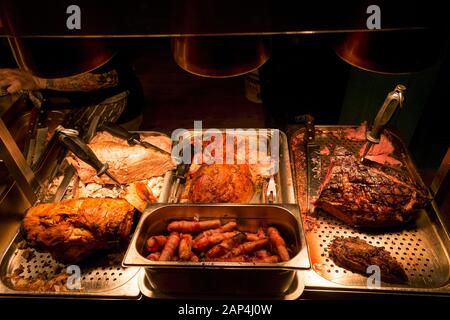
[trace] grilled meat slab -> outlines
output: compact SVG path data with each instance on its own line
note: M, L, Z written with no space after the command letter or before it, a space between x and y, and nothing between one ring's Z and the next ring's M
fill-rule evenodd
M375 265L379 267L381 272L381 279L383 282L401 284L408 282L408 277L400 264L383 248L373 246L362 240L357 237L337 237L330 243L330 257L338 266L363 275L367 276L367 268L372 265Z
M426 190L414 183L407 172L398 170L369 161L363 165L351 152L342 147L336 147L326 176L322 184L320 194L314 205L335 216L350 226L359 227L389 227L403 224L409 221L417 210L424 207L429 200Z
M125 140L113 137L105 132L95 137L89 146L101 162L108 164L110 173L117 178L120 183L125 184L146 179L165 174L166 172L175 168L175 166L170 155L163 154L152 149L147 149L137 145L133 146L129 146ZM106 175L96 176L96 171L89 165L75 157L68 157L67 161L75 167L80 178L83 183L114 184ZM171 141L168 137L162 136L146 137L142 139L147 141L169 152L171 151Z
M88 198L84 199L67 200L57 203L40 204L29 209L24 217L22 229L25 233L25 239L33 246L40 250L50 252L55 259L61 262L70 264L77 263L94 252L101 249L107 249L128 238L130 234L133 222L134 207L125 200L121 199L99 198Z

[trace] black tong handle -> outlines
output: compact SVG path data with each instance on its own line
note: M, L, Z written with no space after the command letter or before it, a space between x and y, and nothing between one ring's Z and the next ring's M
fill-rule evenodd
M91 166L96 170L98 176L104 174L108 169L108 163L102 163L97 157L90 147L83 142L79 137L74 136L70 136L63 134L59 134L59 139L62 144L69 150L77 156L77 157Z
M140 135L137 133L130 133L129 131L122 127L118 125L111 122L106 122L101 125L100 129L108 132L115 136L119 137L126 140L127 141L129 145L135 145L136 141L140 141Z

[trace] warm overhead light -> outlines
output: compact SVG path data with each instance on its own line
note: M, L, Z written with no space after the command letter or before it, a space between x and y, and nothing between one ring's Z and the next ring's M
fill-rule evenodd
M435 30L423 29L414 29L416 30L351 32L340 35L340 40L335 47L336 53L344 60L352 65L362 69L374 72L393 74L397 74L417 72L432 66L437 62L441 54L441 49L444 37L441 33Z
M262 36L210 36L206 37L192 36L172 38L172 51L175 61L180 67L189 72L200 76L209 77L229 77L241 75L249 72L258 68L266 62L270 58L271 38Z

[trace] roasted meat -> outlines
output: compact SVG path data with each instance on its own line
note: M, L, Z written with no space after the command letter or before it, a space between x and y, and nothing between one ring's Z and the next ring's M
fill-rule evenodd
M330 243L330 257L338 266L363 275L367 276L367 270L369 266L378 266L380 269L382 282L401 284L408 282L408 278L402 267L384 248L373 246L362 240L357 237L337 237Z
M127 200L131 204L138 210L142 213L146 208L148 203L156 203L157 201L156 197L153 194L147 183L139 181L129 184L127 187L120 195L120 197Z
M394 151L394 147L392 143L387 136L383 134L380 139L379 143L372 146L369 150L365 158L378 163L383 164L396 165L400 165L401 163L400 161L392 157L391 155ZM362 156L366 147L366 144L364 144L360 151L360 156Z
M189 185L188 198L191 202L198 203L245 203L250 201L254 193L254 183L248 165L233 165L214 164L210 165L202 165L199 170L195 172Z
M392 143L386 134L382 134L379 143L372 146L366 155L366 159L382 164L396 165L400 165L402 163L391 155L394 151L394 147ZM366 141L367 125L366 121L359 126L360 127L354 128L348 128L342 131L346 140L357 141ZM364 144L360 151L360 155L362 156L367 144Z
M109 171L120 183L125 184L165 174L168 171L174 169L175 166L170 155L163 154L152 149L148 149L137 145L133 146L129 146L126 141L111 136L106 133L101 133L100 137L96 136L89 145L100 161L109 165ZM74 166L80 178L83 183L114 184L106 175L98 177L95 170L89 165L75 157L67 157L68 162ZM163 136L157 136L155 137L145 137L143 139L169 152L171 151L171 140Z
M57 203L46 203L29 208L23 220L23 230L27 241L33 246L40 250L50 252L55 259L63 263L73 264L79 262L97 250L106 249L128 239L132 228L134 209L126 200L120 199L99 198L93 199L84 199L68 200Z
M418 209L424 207L429 200L428 194L424 188L415 184L407 172L398 170L369 161L363 164L351 153L342 147L336 147L326 176L322 184L319 197L314 203L316 207L320 208L342 220L348 225L360 227L386 227L404 224L410 220Z

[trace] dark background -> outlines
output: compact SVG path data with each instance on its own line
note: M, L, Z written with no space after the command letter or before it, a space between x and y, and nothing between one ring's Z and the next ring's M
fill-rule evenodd
M431 67L420 72L400 76L379 74L358 69L341 60L333 50L334 34L316 34L312 35L282 35L272 36L272 57L260 69L263 104L251 102L245 98L245 76L221 79L204 78L190 74L178 67L173 59L169 39L165 38L121 39L111 40L121 53L128 58L143 86L145 96L144 119L141 129L162 131L170 133L174 128L192 128L194 120L203 120L204 127L255 127L270 126L286 130L288 124L292 124L296 115L309 113L314 115L318 124L358 124L365 120L372 121L386 94L394 88L397 83L403 83L408 87L404 109L392 123L392 127L399 130L420 168L425 171L432 171L437 168L450 143L447 112L449 98L450 66L448 51L444 50L443 57ZM0 67L15 67L15 63L4 37L0 49Z

